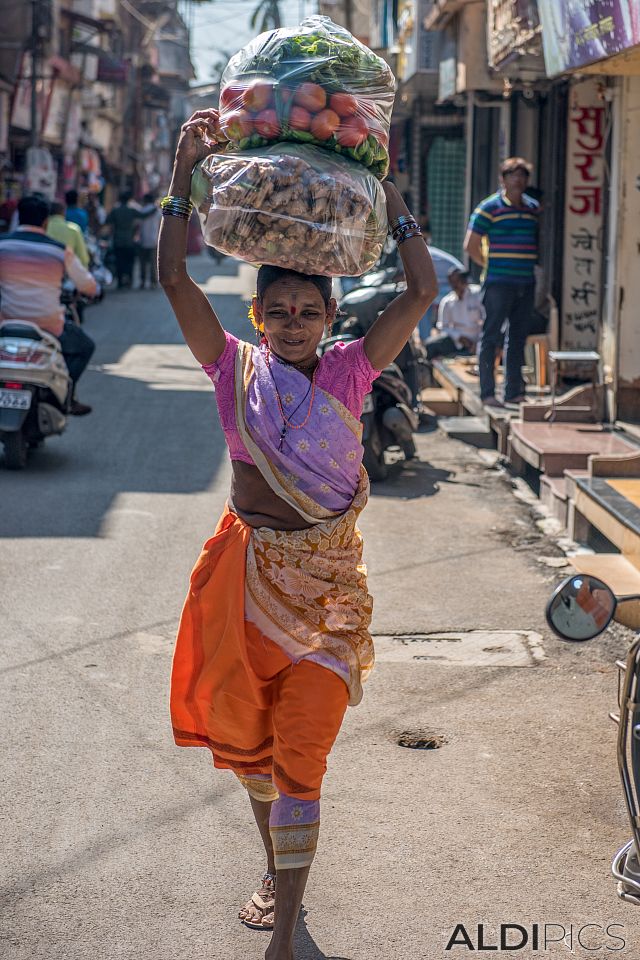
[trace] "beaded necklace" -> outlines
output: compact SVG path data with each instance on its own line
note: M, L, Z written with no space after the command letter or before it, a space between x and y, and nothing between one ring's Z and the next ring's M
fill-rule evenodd
M317 367L314 369L308 390L298 406L293 411L290 417L285 413L281 397L271 367L270 361L271 351L267 345L265 360L275 388L278 408L283 424L280 434L280 438L277 450L282 451L287 429L298 430L306 426L311 416L315 395L315 376ZM292 423L292 418L308 397L311 392L311 397L308 410L304 419L301 423L297 424Z

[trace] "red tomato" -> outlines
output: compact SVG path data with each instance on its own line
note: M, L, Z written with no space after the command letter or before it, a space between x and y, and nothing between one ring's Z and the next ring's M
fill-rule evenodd
M319 140L328 140L336 131L340 125L340 118L337 113L330 109L325 109L312 118L310 129L312 134Z
M360 116L352 116L343 120L338 130L336 135L339 142L342 146L351 147L357 147L367 138L369 130L368 124L364 118Z
M346 93L336 93L331 95L329 105L331 109L341 117L346 117L354 115L358 109L358 103L355 97Z
M320 111L326 106L327 97L323 88L317 84L307 82L302 84L294 91L294 103L313 113Z
M271 109L267 109L258 114L254 122L256 131L263 137L267 139L275 139L279 137L281 133L281 126L275 110Z
M293 106L290 111L288 121L289 127L294 130L305 131L309 130L311 123L311 115L307 110L300 106Z
M250 115L244 110L237 110L222 117L220 124L222 130L231 141L239 141L251 135L253 131L253 121Z
M220 96L220 107L221 111L229 111L242 108L242 104L245 87L237 84L231 84L222 89Z
M264 110L271 105L273 98L273 82L268 79L255 79L246 88L243 95L243 106L250 111L257 112Z

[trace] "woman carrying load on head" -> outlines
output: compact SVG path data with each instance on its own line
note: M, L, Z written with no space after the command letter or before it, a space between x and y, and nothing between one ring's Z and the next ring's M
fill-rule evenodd
M232 462L231 496L213 537L207 541L193 571L179 629L172 674L171 706L175 740L181 746L209 746L216 767L232 770L247 790L266 853L267 867L260 889L239 913L246 925L275 930L265 956L270 960L291 960L294 929L318 837L320 791L327 760L347 707L361 701L361 685L373 666L374 654L369 631L372 603L367 591L357 519L368 498L368 479L362 463L360 415L364 398L377 374L398 354L438 290L431 260L418 228L394 186L384 184L389 219L397 237L408 287L384 312L363 339L335 346L318 359L315 348L330 330L336 311L329 279L267 266L260 268L252 312L261 337L258 346L245 343L226 333L206 297L186 272L185 259L191 168L217 147L209 142L217 126L217 111L198 111L182 128L159 241L160 279L191 351L215 384L219 414Z

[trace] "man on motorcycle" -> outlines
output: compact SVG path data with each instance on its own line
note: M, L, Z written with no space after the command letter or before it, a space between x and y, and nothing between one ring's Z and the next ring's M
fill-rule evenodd
M0 237L0 318L31 321L58 338L73 386L73 391L69 412L77 416L88 414L93 408L76 400L75 391L77 382L88 363L95 349L94 341L77 325L65 319L64 309L60 303L60 289L65 272L80 292L88 296L95 296L98 292L98 285L70 248L47 236L46 227L50 211L49 203L41 197L27 196L20 200L18 206L19 226L14 232Z
M47 223L47 235L68 247L75 253L83 267L89 268L90 258L82 231L76 223L65 219L66 209L64 204L58 201L53 201L50 206L50 213Z

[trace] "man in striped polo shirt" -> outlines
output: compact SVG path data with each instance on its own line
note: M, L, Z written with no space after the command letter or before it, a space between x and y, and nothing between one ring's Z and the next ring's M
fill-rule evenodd
M481 398L486 406L499 407L503 405L496 397L494 371L496 351L501 344L503 324L508 321L504 348L505 386L504 403L517 403L524 399L524 384L521 371L524 360L524 349L533 314L535 283L534 270L538 257L538 224L539 204L525 194L532 166L522 157L511 157L501 164L500 190L482 201L472 214L465 240L465 248L472 260L485 269L483 299L486 315L480 343L479 364Z

